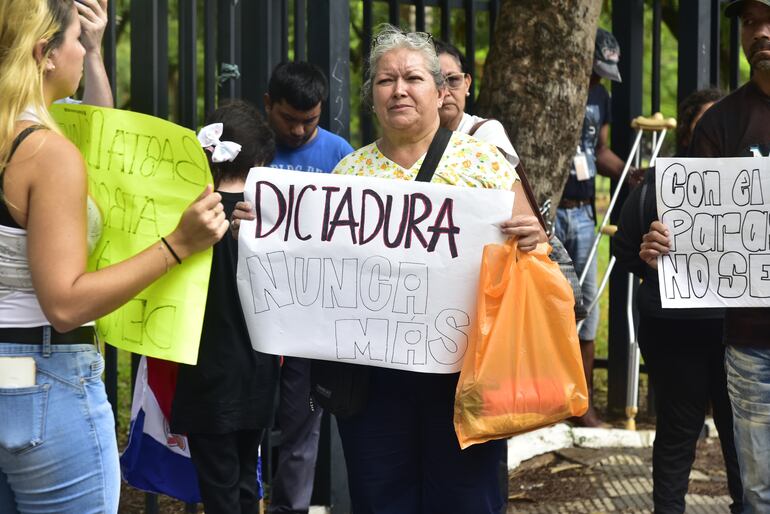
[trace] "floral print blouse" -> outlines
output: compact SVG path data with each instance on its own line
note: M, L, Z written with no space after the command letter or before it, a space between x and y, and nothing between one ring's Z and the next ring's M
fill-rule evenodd
M516 171L494 146L462 133L454 132L433 176L432 182L469 187L476 187L500 189L510 189L517 178ZM414 180L425 157L424 155L409 169L403 168L383 155L375 142L357 150L343 158L334 169L333 173L408 180Z

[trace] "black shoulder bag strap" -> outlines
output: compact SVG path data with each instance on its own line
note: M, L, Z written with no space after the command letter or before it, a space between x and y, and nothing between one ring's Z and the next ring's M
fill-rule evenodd
M414 181L425 182L430 182L441 159L453 132L443 127L439 127L429 147L424 160Z

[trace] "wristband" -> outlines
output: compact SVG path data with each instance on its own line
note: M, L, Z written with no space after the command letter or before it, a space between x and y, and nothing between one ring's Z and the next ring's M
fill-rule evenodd
M164 244L178 264L182 264L182 261L174 250L164 237L160 238L163 244Z

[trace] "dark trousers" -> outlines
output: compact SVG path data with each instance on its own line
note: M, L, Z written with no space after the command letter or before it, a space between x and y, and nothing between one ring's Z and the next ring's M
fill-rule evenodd
M263 430L245 430L224 434L187 434L191 457L196 469L203 504L206 514L258 514L260 500L257 470L259 447L263 434Z
M345 419L337 419L346 459L353 514L499 514L504 506L499 480L499 462L507 447L505 439L460 449L453 425L454 393L459 374L441 375L372 368L367 406L361 413Z
M731 512L742 512L742 489L734 441L732 410L728 395L724 362L725 349L722 343L722 320L706 319L668 319L641 315L639 328L639 345L650 375L651 384L654 390L657 410L656 433L653 449L653 496L656 513L681 513L685 511L685 496L698 440L704 425L705 416L708 406L712 407L714 421L718 431L726 468L728 486L733 502Z
M272 514L295 513L307 513L311 501L323 410L317 404L314 411L310 406L310 359L285 357L281 370L280 397L277 419L281 432L280 445L278 449L278 462L271 486L271 494L268 512Z

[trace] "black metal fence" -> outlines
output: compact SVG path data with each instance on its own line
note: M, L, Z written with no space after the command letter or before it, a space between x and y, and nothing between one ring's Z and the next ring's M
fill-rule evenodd
M239 97L261 104L273 66L290 58L313 61L325 71L330 81L330 93L320 125L351 140L355 147L376 138L371 113L361 108L357 96L363 72L363 57L369 53L372 30L381 22L434 33L460 47L477 72L491 40L503 0L110 0L110 22L105 38L104 56L115 97L121 107L169 119L195 130L204 112L212 110L221 99ZM680 99L696 89L712 85L738 86L740 79L738 25L722 17L723 0L679 0L679 12L670 13L672 3L659 0L605 0L605 6L611 10L612 27L622 49L621 72L624 82L612 86L614 120L612 147L619 156L627 156L634 135L626 122L643 113L645 82L649 81L649 110L656 113L661 107L661 41L664 23L678 34L678 78L677 95ZM610 296L608 377L610 409L619 413L625 402L628 341L625 313L626 279L618 273L611 279ZM321 449L314 501L333 506L333 512L349 511L338 441L326 437ZM106 383L113 408L117 409L117 351L108 346ZM130 69L117 65L126 44L130 47ZM645 39L651 47L649 70L645 70ZM150 496L146 512L157 512L157 505ZM473 89L467 106L473 110L475 93ZM325 433L333 432L328 421L324 423ZM652 21L650 28L645 27L645 19ZM123 41L130 31L130 42Z

